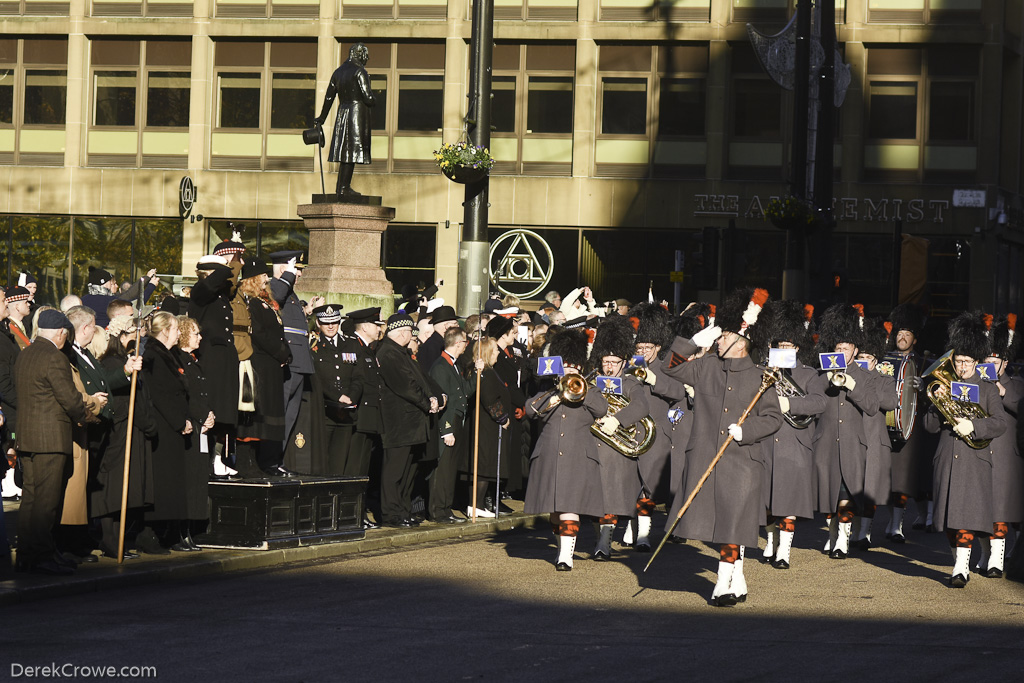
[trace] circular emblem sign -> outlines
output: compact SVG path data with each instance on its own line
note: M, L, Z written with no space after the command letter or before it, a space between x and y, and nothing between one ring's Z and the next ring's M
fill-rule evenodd
M194 206L196 196L194 183L189 176L184 176L181 180L179 187L179 204L180 214L182 218L187 217L190 213Z
M550 247L540 235L529 230L515 229L502 234L490 247L489 270L490 279L501 293L524 298L529 298L541 292L549 284L554 268L554 259Z

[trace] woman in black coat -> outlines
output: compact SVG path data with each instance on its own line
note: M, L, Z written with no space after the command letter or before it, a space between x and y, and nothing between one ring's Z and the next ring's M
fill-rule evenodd
M154 410L157 432L153 448L154 492L154 508L147 516L163 544L169 544L172 550L185 551L191 549L184 537L182 522L188 518L186 472L185 468L186 438L199 430L201 425L194 423L190 411L187 379L175 348L180 335L179 327L175 316L166 312L158 312L153 317L150 326L150 338L146 344L143 356L143 376L146 381Z
M183 464L185 472L186 516L182 526L184 531L183 540L194 550L200 549L191 536L193 532L200 533L204 530L209 517L208 486L209 448L201 448L204 441L203 435L214 426L215 416L210 407L210 402L203 370L194 354L200 344L202 336L198 323L187 316L178 316L180 335L176 351L179 361L184 369L189 389L188 396L190 419L194 425L199 425L199 429L185 437L186 450Z
M92 516L100 520L102 534L100 548L105 557L117 557L118 529L122 504L124 471L124 459L127 443L130 385L111 391L108 404L113 413L112 428L103 447L90 502ZM132 430L132 447L129 465L126 525L130 527L141 521L144 508L154 502L152 447L157 434L157 426L152 409L152 400L145 382L137 381ZM136 328L131 315L118 315L111 320L107 329L109 336L107 349L98 359L103 368L111 371L123 368L129 355L128 346L134 346ZM125 558L138 557L133 553L125 552Z
M291 356L277 308L267 289L268 276L264 266L261 271L253 264L247 264L241 275L251 275L240 282L239 289L246 303L250 316L253 353L250 359L255 379L255 412L240 412L238 430L238 469L245 476L281 476L288 473L283 467L283 442L285 438L284 369L290 362Z
M509 428L513 409L510 389L493 368L500 355L500 350L495 339L485 338L479 342L479 356L475 366L481 371L480 382L479 419L469 418L479 425L479 450L477 463L478 479L478 493L476 503L476 516L493 518L495 513L497 477L508 478L511 437ZM470 461L468 469L471 477L473 467ZM467 382L475 383L475 373ZM467 516L471 516L473 511L471 506L467 511Z

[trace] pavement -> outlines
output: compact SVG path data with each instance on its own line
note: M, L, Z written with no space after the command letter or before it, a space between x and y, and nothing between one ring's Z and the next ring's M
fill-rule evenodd
M367 530L364 539L276 550L240 550L207 548L199 552L174 552L170 555L142 555L119 566L115 560L100 556L98 562L81 564L73 575L57 577L22 574L0 568L0 606L178 579L191 579L230 572L268 568L294 563L327 560L366 553L396 551L422 545L484 538L516 528L533 528L539 519L546 523L547 516L526 515L521 512L523 505L520 501L506 501L515 512L497 519L485 519L454 525L425 522L418 527L407 529L391 529L383 528ZM14 537L18 502L4 501L5 520L9 536Z

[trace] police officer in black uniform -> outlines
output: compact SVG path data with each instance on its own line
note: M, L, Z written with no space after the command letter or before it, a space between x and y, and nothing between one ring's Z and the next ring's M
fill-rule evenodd
M358 342L343 337L339 332L342 306L330 304L314 308L313 313L317 322L319 334L312 343L311 350L316 374L323 394L328 442L328 473L338 475L344 474L356 421L356 411L362 392L357 370L358 355L356 349Z

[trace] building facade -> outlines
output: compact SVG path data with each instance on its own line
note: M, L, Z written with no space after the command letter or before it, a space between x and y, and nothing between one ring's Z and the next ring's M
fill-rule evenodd
M244 225L243 239L264 253L307 243L295 207L321 188L316 148L303 146L301 132L318 112L329 78L355 40L367 43L377 105L373 110L373 164L358 167L353 187L396 208L396 219L385 235L381 261L396 287L443 279L442 296L455 301L464 190L437 172L432 151L463 136L472 5L466 0L118 0L0 1L0 155L0 237L8 246L0 260L0 280L28 269L42 282L44 300L82 290L88 265L102 265L125 281L152 267L168 275L191 275L197 258L230 232L229 222ZM755 283L780 292L784 236L763 218L767 202L788 192L793 95L772 83L753 54L746 23L772 33L792 17L794 0L495 0L492 151L497 160L490 182L490 238L524 227L544 239L554 262L550 289L590 284L601 298L655 296L672 300L676 283L683 302L737 285ZM936 315L973 306L1004 313L1021 310L1022 130L1024 12L1019 0L836 0L837 41L853 76L835 123L835 227L827 266L840 280L836 297L862 301L879 314L892 304L893 254L901 233L928 239L924 298ZM197 188L191 214L182 219L179 187L187 175Z

